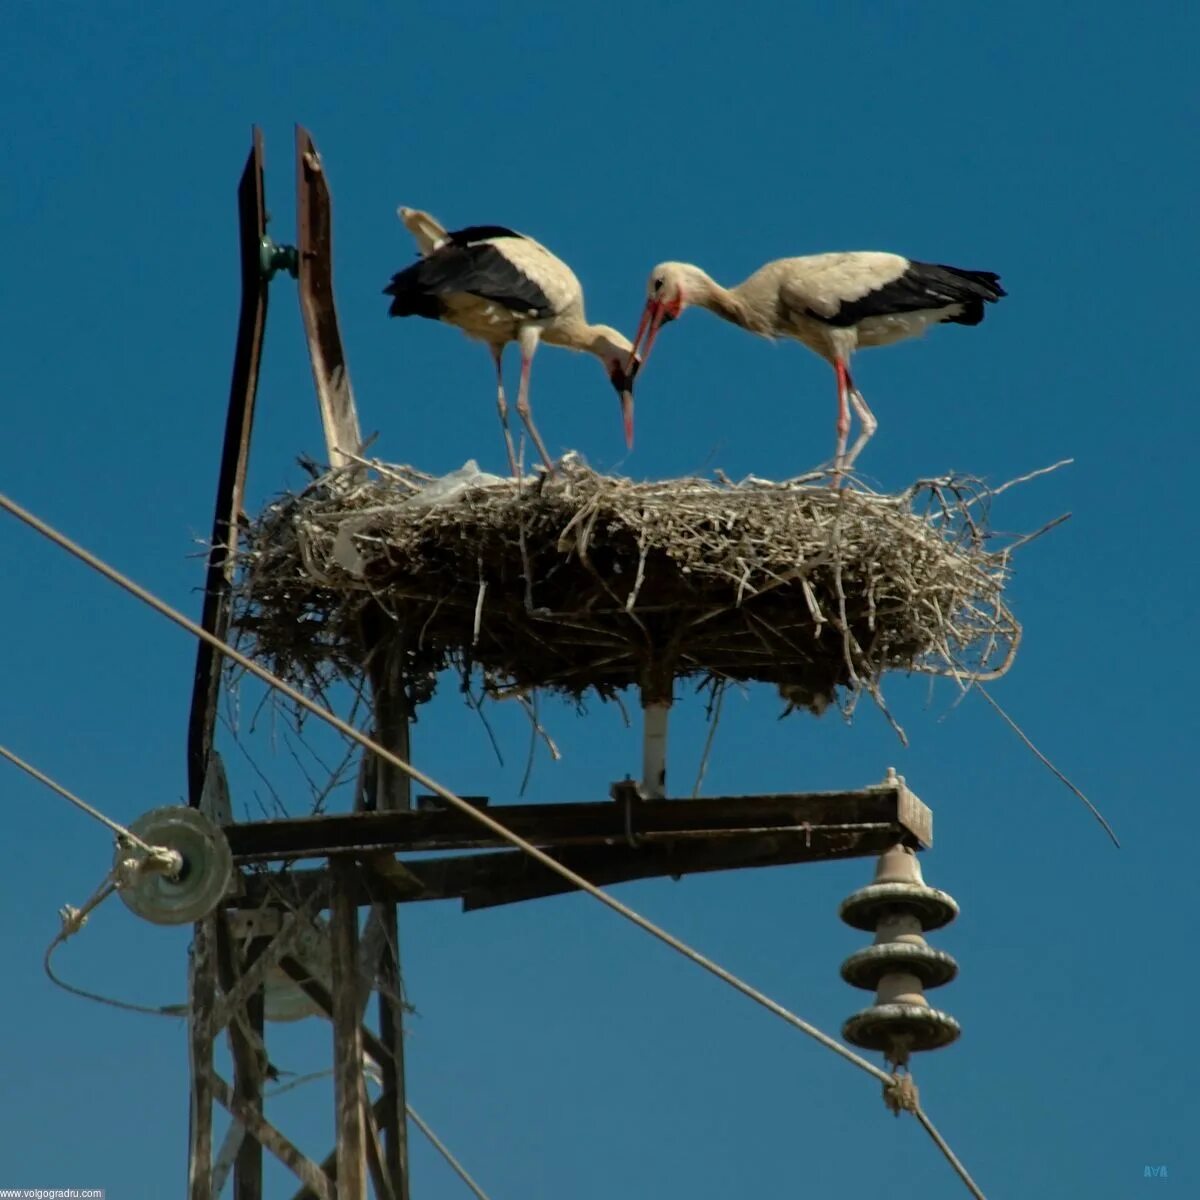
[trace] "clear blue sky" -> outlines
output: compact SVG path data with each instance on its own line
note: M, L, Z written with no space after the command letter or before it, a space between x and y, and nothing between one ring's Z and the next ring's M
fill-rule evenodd
M961 901L963 917L936 940L961 961L961 979L935 996L965 1027L962 1042L915 1064L926 1106L989 1194L1125 1200L1155 1186L1195 1195L1197 1098L1178 1034L1197 975L1190 962L1195 855L1188 819L1197 728L1187 618L1199 583L1194 560L1196 165L1195 6L1091 4L434 4L10 5L0 46L5 294L2 488L186 610L197 613L238 302L233 194L253 121L265 127L274 235L292 241L292 122L306 123L322 149L335 196L337 297L361 415L381 455L436 470L503 463L485 351L428 322L388 322L381 286L413 253L393 209L405 202L456 224L503 222L532 233L570 261L587 287L591 317L633 330L648 269L662 258L692 259L728 283L778 255L871 248L1000 272L1011 295L981 325L861 357L857 377L882 423L861 464L885 489L952 467L999 481L1071 455L1076 466L1006 495L995 513L1002 528L1030 528L1069 508L1075 518L1022 555L1011 598L1028 631L1020 660L994 694L1118 826L1120 851L976 697L954 708L952 687L895 680L888 694L913 743L904 751L876 714L778 721L774 693L757 689L728 703L706 787L709 794L867 785L894 764L936 812L926 877ZM864 1200L888 1186L933 1200L965 1194L916 1124L888 1116L873 1082L579 896L465 916L449 904L402 911L411 999L411 1099L497 1198L833 1195ZM39 786L3 767L9 848L0 925L6 970L0 1186L106 1186L111 1200L182 1195L186 1150L186 1055L182 1025L86 1004L49 986L39 964L63 902L81 903L107 870L107 835ZM121 820L184 797L184 730L195 648L184 636L5 517L1 739ZM624 462L616 400L593 362L548 349L534 368L534 403L549 443L646 478L709 468L782 478L828 456L834 415L831 373L798 346L772 347L696 312L665 333L639 390L638 449ZM837 922L836 903L871 874L861 862L630 885L622 896L831 1032L865 1001L836 972L863 939ZM323 446L290 280L275 283L254 450L252 505L303 479L293 459ZM114 900L58 958L64 975L93 989L153 1004L184 998L186 933L143 925ZM498 770L482 730L450 687L417 727L417 763L457 790L515 799L527 738L516 715L497 714L507 766ZM566 759L536 767L530 799L594 799L637 762L638 736L601 705L584 718L550 705L545 715ZM279 1119L314 1154L326 1149L324 1090L291 1095ZM285 1067L313 1070L327 1056L327 1026L312 1021L273 1042ZM690 781L704 732L698 702L685 697L677 718L673 778ZM465 1195L414 1136L415 1197ZM238 810L255 812L254 780L239 770ZM1145 1165L1168 1166L1169 1184L1143 1179Z

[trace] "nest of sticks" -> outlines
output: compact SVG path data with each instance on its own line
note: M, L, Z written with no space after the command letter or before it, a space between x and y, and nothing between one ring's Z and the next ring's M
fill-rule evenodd
M386 661L401 672L413 704L429 699L440 671L482 669L486 689L501 695L541 688L580 699L590 692L605 698L637 685L646 699L668 699L677 678L774 682L791 706L820 713L832 702L873 694L888 670L923 671L971 679L994 678L1010 668L1021 630L1003 599L1013 545L996 547L986 527L988 491L976 482L950 478L922 481L893 496L852 487L834 491L817 475L786 482L686 479L644 483L603 475L568 457L554 478L501 479L466 469L440 481L408 467L371 462L326 473L298 494L283 495L253 521L239 553L233 624L241 645L286 679L316 693L338 676L356 681Z

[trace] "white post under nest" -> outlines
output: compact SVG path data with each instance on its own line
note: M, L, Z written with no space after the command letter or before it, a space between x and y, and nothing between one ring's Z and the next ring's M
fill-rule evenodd
M641 795L645 799L663 799L666 795L666 762L668 719L671 705L669 701L649 701L643 703L644 725Z

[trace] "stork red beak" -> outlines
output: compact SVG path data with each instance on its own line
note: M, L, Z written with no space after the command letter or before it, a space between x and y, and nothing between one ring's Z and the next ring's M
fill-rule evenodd
M634 340L629 361L631 365L639 355L643 365L649 355L661 325L672 318L663 302L650 297L646 303Z
M621 390L620 399L625 435L628 449L632 451L634 443L634 414L633 395L631 390Z

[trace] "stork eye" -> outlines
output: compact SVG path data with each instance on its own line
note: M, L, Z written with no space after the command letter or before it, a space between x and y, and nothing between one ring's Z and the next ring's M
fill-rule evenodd
M657 293L663 288L664 281L661 277L653 280L653 290Z

